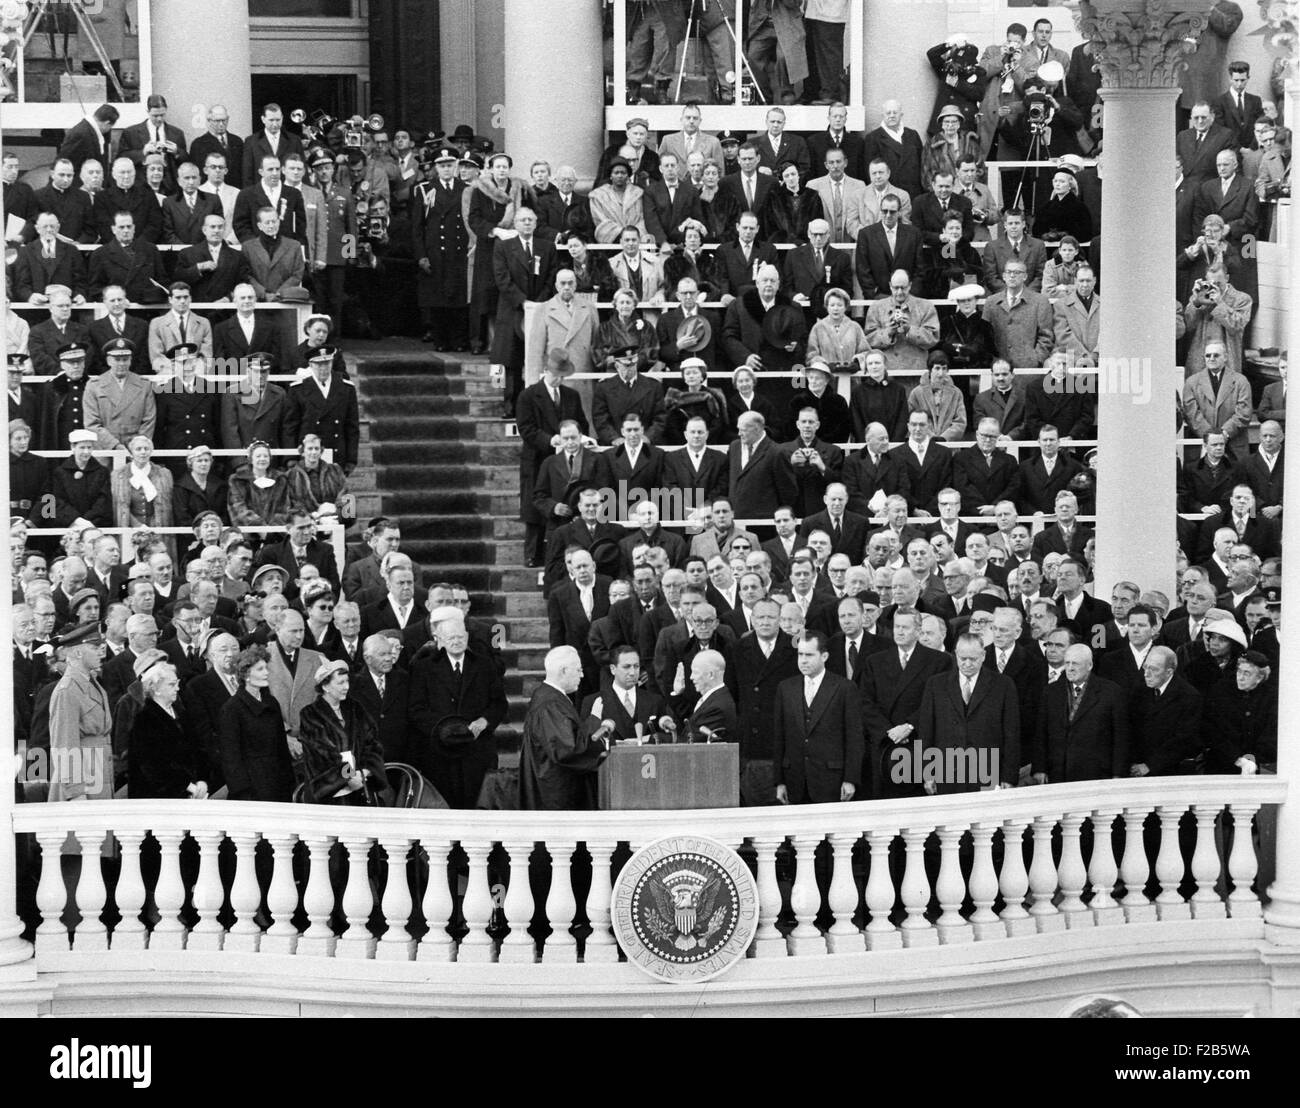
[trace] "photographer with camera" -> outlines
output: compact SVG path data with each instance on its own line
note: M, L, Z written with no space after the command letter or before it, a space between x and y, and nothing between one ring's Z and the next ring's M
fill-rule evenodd
M415 301L417 267L414 253L410 219L392 214L387 196L371 200L365 214L358 217L358 245L356 266L353 272L354 287L361 305L359 330L364 337L375 338L406 334L419 315Z
M954 34L944 41L929 49L926 56L940 83L927 132L930 137L940 133L943 113L956 104L961 116L961 128L963 132L976 130L976 117L989 79L978 64L978 49L961 34Z
M893 272L890 279L890 295L869 305L864 326L868 341L872 347L885 350L889 374L898 376L919 375L927 369L927 353L939 340L939 321L934 304L911 294L911 277L907 271L900 269Z
M145 157L158 153L165 158L164 180L165 192L175 192L177 181L176 171L180 163L189 157L184 132L166 121L168 107L166 98L158 93L147 97L146 106L149 117L145 121L126 128L122 132L117 152L130 158L141 166Z
M1016 121L1022 109L1022 88L1019 70L1027 29L1018 22L1007 26L1005 41L987 46L977 62L988 80L978 113L977 124L981 156L988 160L1018 160L1024 152L1012 147L1008 134L1008 126Z
M1209 343L1221 343L1224 349L1223 368L1240 373L1242 365L1242 337L1253 311L1253 298L1231 286L1226 268L1220 264L1210 265L1205 276L1193 283L1190 298L1183 312L1189 341L1185 369L1187 379L1206 368L1205 349Z

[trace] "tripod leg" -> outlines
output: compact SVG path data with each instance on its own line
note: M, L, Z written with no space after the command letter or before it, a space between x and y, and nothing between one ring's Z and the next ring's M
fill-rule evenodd
M674 101L680 101L682 88L687 60L687 55L693 23L695 22L695 6L693 2L688 15L685 32L682 44L682 54L674 92Z

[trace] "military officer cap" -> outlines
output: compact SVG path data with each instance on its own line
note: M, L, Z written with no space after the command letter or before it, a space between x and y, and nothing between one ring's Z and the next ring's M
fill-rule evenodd
M66 648L87 645L102 645L104 640L97 624L89 623L73 627L57 639L55 645L61 648Z
M469 166L481 171L484 167L484 159L474 151L470 151L460 157L459 161L462 166Z
M265 352L252 352L247 357L247 365L249 369L263 368L272 369L276 366L276 359L272 354Z
M98 440L95 433L91 431L83 429L76 429L68 433L68 441L70 446L74 446L80 443L94 443Z
M729 144L739 145L744 141L747 136L744 132L735 131L728 129L721 132L717 136L721 145L725 146Z
M124 356L133 356L135 352L135 346L130 340L123 337L117 337L103 346L102 351L103 357Z
M309 153L309 165L313 168L323 164L334 164L334 156L330 151L322 147L316 147Z
M30 360L29 355L22 352L10 352L7 356L7 365L10 370L21 370Z
M640 351L639 345L635 343L628 343L615 348L612 353L615 358L624 358L639 355Z
M442 144L446 139L446 133L440 130L431 130L426 132L423 141L427 144ZM472 130L470 136L472 139Z
M332 363L338 352L335 347L325 346L318 349L309 359L309 363L328 362Z
M58 348L55 355L61 360L84 360L88 350L87 344L80 342L71 342Z
M176 360L192 357L198 354L200 350L199 346L194 343L185 342L174 345L165 352L167 357L171 359Z
M457 152L449 147L443 147L437 153L434 159L435 164L439 163L456 162L460 160Z

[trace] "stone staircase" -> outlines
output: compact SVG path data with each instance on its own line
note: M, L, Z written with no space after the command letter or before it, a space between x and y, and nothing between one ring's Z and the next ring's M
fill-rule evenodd
M424 568L424 585L444 580L466 586L471 596L471 619L490 624L506 659L510 715L497 735L502 751L516 750L528 699L541 676L542 659L549 643L545 604L538 587L538 570L523 569L523 526L518 520L518 440L506 436L507 423L499 419L501 392L489 379L486 360L439 356L408 340L391 340L359 350L353 375L359 386L362 432L358 469L353 476L361 521L380 514L397 516L403 525L402 549Z

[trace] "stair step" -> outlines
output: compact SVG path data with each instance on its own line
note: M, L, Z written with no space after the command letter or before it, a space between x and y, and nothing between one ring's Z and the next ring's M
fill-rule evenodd
M505 603L504 614L507 618L516 616L539 617L545 616L547 611L546 600L540 593L506 592L503 597Z

